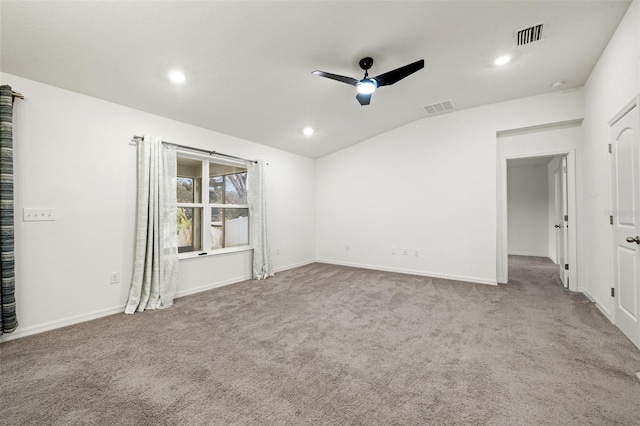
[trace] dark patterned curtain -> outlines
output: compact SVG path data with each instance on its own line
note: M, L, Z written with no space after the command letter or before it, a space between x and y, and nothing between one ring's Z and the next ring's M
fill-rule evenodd
M13 152L12 129L13 105L13 92L9 85L0 86L0 237L0 262L1 280L0 303L0 335L13 332L18 326L16 315L15 292L15 278L14 271L15 267L14 254L14 215L13 174Z

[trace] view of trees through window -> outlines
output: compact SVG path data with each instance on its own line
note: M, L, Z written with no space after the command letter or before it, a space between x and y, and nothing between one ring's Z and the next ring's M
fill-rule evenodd
M178 207L177 212L177 227L179 243L179 252L187 252L249 245L249 212L247 198L247 173L245 167L230 166L209 162L208 196L203 200L201 190L203 162L208 160L196 160L178 157L177 196ZM206 217L201 213L209 209L211 214ZM209 240L206 245L202 243L202 238ZM211 230L203 235L202 229Z
M209 192L211 204L247 204L246 172L233 174L222 176L215 176L210 178Z
M239 246L248 244L248 208L222 208L215 207L211 209L211 249ZM247 205L246 172L210 177L209 190L209 202L213 205Z
M187 177L177 177L177 202L182 203L194 203L194 179Z

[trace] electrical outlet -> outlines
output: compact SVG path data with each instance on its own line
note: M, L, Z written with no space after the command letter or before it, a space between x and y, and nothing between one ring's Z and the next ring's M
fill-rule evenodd
M417 249L414 250L414 255L415 257L419 257L419 250Z
M110 273L110 284L116 284L120 282L120 273L116 271Z
M403 255L408 255L408 250L409 249L405 248L403 250Z

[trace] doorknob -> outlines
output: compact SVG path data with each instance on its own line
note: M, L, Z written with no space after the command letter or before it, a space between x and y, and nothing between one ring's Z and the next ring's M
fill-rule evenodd
M629 243L633 243L640 244L640 236L636 236L635 238L633 237L627 237L626 240Z
M561 225L554 225L554 228L561 228Z

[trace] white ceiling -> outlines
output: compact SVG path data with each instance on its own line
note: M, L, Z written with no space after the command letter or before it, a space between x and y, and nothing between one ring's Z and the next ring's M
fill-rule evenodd
M173 1L0 2L0 70L34 80L314 158L320 157L394 128L428 116L422 106L450 99L460 109L557 90L549 86L556 81L566 80L565 89L582 86L630 3L626 1L378 1L267 2ZM389 87L381 87L373 96L371 105L363 107L355 100L355 87L310 74L317 69L362 79L358 61L365 56L374 57L373 77L419 59L426 60L426 68ZM534 45L515 50L512 31L545 21L545 40ZM183 69L188 81L177 87L167 80L169 70ZM505 53L513 55L512 63L498 69L492 60ZM310 139L299 132L307 124L317 131Z

